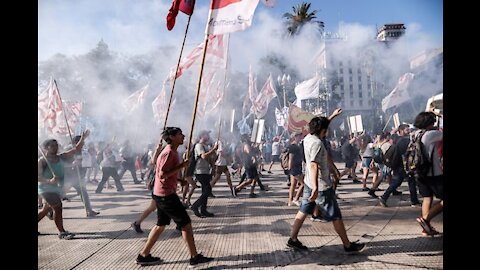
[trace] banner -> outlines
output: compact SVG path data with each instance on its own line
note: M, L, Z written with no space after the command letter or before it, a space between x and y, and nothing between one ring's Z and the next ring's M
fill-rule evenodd
M302 110L298 107L292 104L291 104L289 109L288 126L288 131L291 132L300 132L304 135L308 135L309 129L308 125L310 121L313 117L316 117L312 113L306 112Z
M242 31L251 26L255 10L258 4L259 0L213 0L210 8L211 16L206 28L206 34L212 34L216 35L238 31Z

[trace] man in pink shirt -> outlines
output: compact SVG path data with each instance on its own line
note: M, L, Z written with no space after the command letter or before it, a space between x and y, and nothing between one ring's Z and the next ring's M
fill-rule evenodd
M183 144L185 136L180 128L174 127L166 127L162 134L162 139L166 141L167 145L158 157L156 161L154 187L152 196L156 203L157 209L157 223L150 232L145 246L136 259L138 265L151 265L160 263L160 258L151 256L150 251L153 246L167 225L169 225L172 219L182 231L182 236L189 249L190 255L190 265L195 265L213 260L213 258L206 257L201 254L197 253L191 224L191 220L176 193L176 187L178 179L178 174L181 169L188 166L189 161L185 160L180 164L177 150L178 146Z

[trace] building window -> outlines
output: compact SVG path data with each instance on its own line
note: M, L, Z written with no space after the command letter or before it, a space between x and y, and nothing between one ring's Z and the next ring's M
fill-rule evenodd
M342 83L340 86L341 91L344 91L344 85Z
M354 105L354 101L352 100L350 100L350 106L353 107Z
M359 100L359 106L362 107L363 107L363 100Z
M339 72L340 70L340 74L343 74L343 68L340 68Z
M343 92L341 92L341 95L344 100L345 97L345 93Z
M371 100L368 100L368 106L371 106L372 104Z
M362 81L362 77L360 76L358 76L358 82L361 82Z
M371 91L370 90L368 93L368 97L370 97L371 99L372 95Z
M358 68L357 72L360 76L361 74L361 70L362 69Z
M367 89L372 89L371 84L369 82L367 85Z
M350 91L350 98L353 99L353 95L354 95L353 91Z
M362 92L361 91L357 92L359 93L359 98L362 98Z
M353 81L353 77L351 76L349 76L349 82L352 82Z
M351 68L349 68L349 74L352 74L353 73Z
M350 91L353 91L353 84L350 84L349 87Z
M371 77L367 75L367 81L370 82L371 81Z
M358 87L360 88L358 88L361 92L362 88L362 84L359 84Z

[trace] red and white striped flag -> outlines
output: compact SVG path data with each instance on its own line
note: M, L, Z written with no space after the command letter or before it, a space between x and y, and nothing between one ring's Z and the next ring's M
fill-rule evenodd
M147 85L133 93L122 102L123 107L126 109L127 113L131 113L143 103L149 84L147 84Z
M209 38L207 50L206 55L205 66L217 68L226 68L227 59L226 50L228 46L228 35L210 35ZM202 42L187 56L181 60L178 70L176 74L176 78L179 78L183 73L200 59L203 53L204 46L204 42ZM169 77L170 80L173 80L175 72L175 68L172 68Z
M242 31L251 26L255 10L258 4L259 0L213 0L210 8L211 12L211 17L207 24L206 30L206 34L213 34L215 35L228 33L238 31Z
M257 118L261 118L264 117L267 112L268 106L271 101L272 100L277 96L271 74L270 74L265 83L262 89L253 103L253 106L254 112Z
M165 86L165 81L160 92L158 96L153 100L152 104L152 108L155 122L159 124L159 125L162 124L165 119L168 103L167 105L167 100Z

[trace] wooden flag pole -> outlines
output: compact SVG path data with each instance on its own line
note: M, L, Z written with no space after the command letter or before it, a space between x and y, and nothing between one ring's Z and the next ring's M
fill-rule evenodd
M175 72L174 76L168 105L164 123L163 129L166 129L167 123L168 118L170 110L174 92L178 69L181 61L181 59L183 52L186 39L191 19L191 14L188 18L188 20L186 28L182 45L180 53Z
M189 136L189 140L187 148L187 152L186 159L190 159L190 150L192 142L194 126L195 122L197 109L198 107L198 103L201 86L202 78L204 67L207 49L208 47L208 41L209 37L208 30L208 22L210 21L212 14L212 10L210 7L207 22L207 30L205 36L204 45L205 43L204 48L200 70L199 79L198 81L196 95L194 104L194 108L192 114L192 119ZM210 6L213 6L213 0L212 1Z
M72 147L75 147L74 144L73 138L71 133L67 118L65 108L64 108L59 89L57 85L56 80L54 80L55 85L60 101L62 109L65 119L67 128L71 141ZM85 188L81 183L81 178L79 169L78 164L75 164L75 170L77 174L77 177L80 190L81 190L80 195L82 202L84 202L84 200L83 196L83 192L88 192L83 188ZM85 203L83 204L85 209L88 215L89 208L88 210L86 206Z

